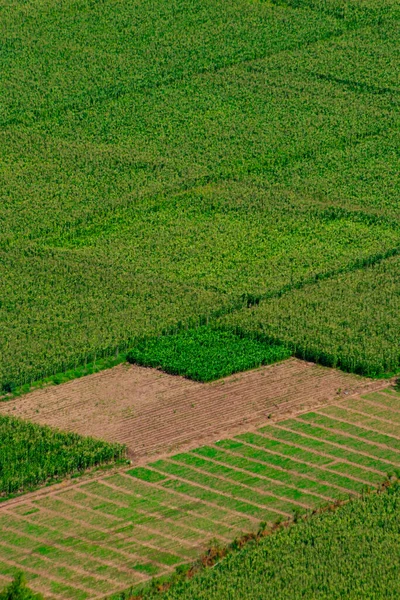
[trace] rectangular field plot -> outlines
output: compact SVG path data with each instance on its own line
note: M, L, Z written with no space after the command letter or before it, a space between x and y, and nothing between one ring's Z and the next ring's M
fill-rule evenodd
M375 404L384 408L400 413L400 393L395 390L385 390L381 392L371 393L366 396L361 396L362 399Z
M0 585L10 579L19 567L25 571L29 585L45 594L46 598L82 599L101 598L175 569L178 565L192 562L205 550L213 538L225 545L243 533L257 530L262 520L271 523L313 510L335 500L348 498L380 484L388 474L400 470L400 423L395 417L399 395L390 390L350 399L245 433L141 466L135 467L49 491L40 497L34 495L4 503L0 506Z

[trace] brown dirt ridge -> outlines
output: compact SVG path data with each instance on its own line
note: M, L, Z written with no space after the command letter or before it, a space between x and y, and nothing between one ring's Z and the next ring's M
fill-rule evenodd
M210 383L204 384L135 365L121 365L111 369L60 385L37 390L22 397L0 404L0 413L8 414L62 429L126 444L129 457L136 461L159 454L172 452L179 448L194 447L209 441L263 424L269 419L283 418L361 392L378 390L388 385L386 381L374 381L292 358L283 362L232 376Z
M47 389L3 405L1 409L46 422L89 433L113 437L118 431L134 444L143 441L143 451L134 462L146 468L119 467L107 472L94 472L0 503L0 584L7 582L16 568L24 570L30 587L50 600L96 600L173 571L179 565L189 565L204 553L212 538L222 545L257 531L262 521L272 528L279 519L291 519L297 510L313 511L326 504L361 494L366 487L377 488L391 470L400 469L400 395L384 381L373 381L293 360L229 378L214 384L199 384L140 368L119 368L54 388ZM107 402L116 376L124 378L112 403L110 426L107 430ZM97 401L104 407L93 429L90 416L96 417ZM135 412L125 419L123 411L131 406ZM184 446L191 451L177 453ZM183 419L188 412L192 419Z

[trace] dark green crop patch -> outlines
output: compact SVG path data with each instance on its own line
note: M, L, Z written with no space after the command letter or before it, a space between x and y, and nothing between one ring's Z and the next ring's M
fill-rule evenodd
M286 346L277 344L273 345L268 343L239 336L230 331L216 330L205 325L194 329L182 330L175 334L157 337L143 341L130 351L127 358L130 363L161 369L171 374L180 375L197 381L206 382L218 379L239 372L269 364L286 359L290 356L290 352Z

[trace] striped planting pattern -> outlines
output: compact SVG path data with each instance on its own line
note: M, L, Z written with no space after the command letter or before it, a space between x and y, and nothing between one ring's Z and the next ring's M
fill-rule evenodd
M257 529L261 521L272 523L321 506L336 499L344 499L361 493L368 487L376 486L389 474L400 470L400 393L389 389L323 406L315 410L183 453L154 461L144 467L136 467L65 486L61 486L4 503L0 506L0 585L5 584L19 567L23 569L32 588L44 593L47 598L83 599L101 598L157 575L166 574L177 566L194 560L213 538L225 545L240 533Z

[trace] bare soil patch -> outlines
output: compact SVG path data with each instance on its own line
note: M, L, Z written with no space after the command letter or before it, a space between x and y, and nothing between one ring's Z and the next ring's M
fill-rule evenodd
M391 400L392 390L377 394L388 382L373 382L295 360L244 374L210 385L202 385L137 367L122 368L40 392L62 406L47 404L47 415L76 427L76 414L85 415L80 432L91 433L90 418L97 418L95 392L100 393L106 408L108 377L118 374L125 378L126 403L131 397L138 414L129 419L120 416L125 405L111 402L110 424L121 424L121 436L130 436L132 446L142 441L148 457L138 454L138 462L148 463L146 468L119 467L106 472L91 473L0 503L0 585L9 579L10 569L24 568L30 587L51 599L78 600L84 595L91 600L104 598L157 575L168 574L180 564L189 564L206 550L212 537L224 544L237 537L257 531L261 520L273 525L278 517L290 518L299 509L313 510L326 503L362 493L366 485L376 487L392 467L398 467L400 423L381 419L378 429L396 442L387 446L380 441L358 438L363 446L343 443L342 438L356 439L342 425L347 414L350 423L357 423L360 414L350 408L364 399L358 394L369 389L374 392L366 397L365 413L372 418L377 397ZM331 434L322 449L313 442L325 439L304 433L296 438L280 437L279 430L291 431L294 420L284 421L285 417L296 415L296 421L311 408L310 420L311 424L327 412L336 427L325 428ZM166 455L173 445L181 447L211 442L237 431L255 432L256 436L238 438L239 446L212 443L202 452L172 454L164 460L150 461L148 455ZM44 415L37 413L32 398L40 394L35 393L14 404L37 419ZM107 429L107 414L104 408L97 421L100 435L114 435L118 429ZM77 383L86 385L75 399L64 390L72 387L77 392ZM281 422L257 431L256 422L264 423ZM144 471L160 474L157 480L143 476ZM362 421L359 426L366 432L375 430ZM11 403L1 406L16 412ZM337 441L331 439L332 433L338 433ZM382 456L382 449L392 452Z
M199 445L217 438L249 430L250 426L259 426L271 420L284 418L357 393L377 390L387 386L387 382L371 380L291 358L281 363L231 376L213 383L203 384L135 365L123 365L54 387L37 390L25 396L0 404L0 412L79 433L126 444L130 457L136 460Z

